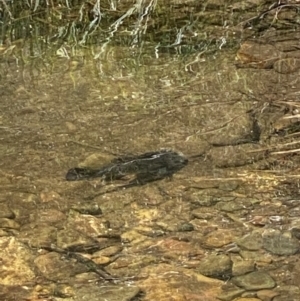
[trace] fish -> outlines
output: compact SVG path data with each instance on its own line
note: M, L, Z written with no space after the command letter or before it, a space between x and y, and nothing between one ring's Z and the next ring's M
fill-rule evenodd
M115 180L120 180L130 175L134 175L128 183L129 186L136 185L143 185L149 182L160 180L171 176L183 168L188 164L188 159L181 153L170 150L164 150L148 152L138 155L123 156L114 159L109 163L103 166L98 169L94 169L86 167L81 168L77 167L69 169L66 175L66 181L75 181L87 179L90 180L96 178L102 178L102 180L111 182Z

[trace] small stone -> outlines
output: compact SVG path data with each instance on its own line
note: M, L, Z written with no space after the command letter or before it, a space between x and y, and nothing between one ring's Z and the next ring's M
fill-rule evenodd
M194 230L194 226L190 223L184 223L180 225L179 224L178 231L183 232L187 232L192 231Z
M222 292L217 298L223 301L229 301L233 300L233 299L241 296L245 291L244 289L239 288L235 286L231 283L227 282L222 288L223 291Z
M122 250L122 246L110 246L106 248L105 248L94 253L93 254L92 258L102 256L107 257L112 256L116 254L121 252Z
M245 206L241 203L237 202L234 200L235 201L227 202L219 202L216 207L220 210L223 211L228 212L232 212L245 209Z
M272 301L275 296L279 295L279 292L278 292L271 290L261 290L257 292L257 296L260 300L265 301Z
M193 256L202 255L203 251L200 249L194 246L192 243L184 241L180 241L175 239L169 238L165 238L167 239L159 239L156 243L156 247L159 251L164 253L164 255L170 258L178 258L178 256Z
M108 264L111 260L109 257L101 256L102 257L97 257L93 258L93 262L94 262L99 265L104 265Z
M300 239L300 220L298 219L291 221L291 235L295 238Z
M69 214L67 222L68 228L72 228L82 233L85 233L86 236L95 238L100 236L107 235L110 233L109 228L106 221L100 219L94 216L90 215L84 215L77 212L73 210L70 214Z
M254 298L247 298L241 297L243 298L238 298L233 301L262 301L260 299Z
M291 229L292 236L298 239L299 241L300 237L300 229L298 228L295 228Z
M136 231L141 234L150 237L157 237L165 235L165 232L163 230L159 229L155 229L152 227L139 225L139 226L135 228Z
M204 207L200 207L192 211L192 215L196 218L199 219L203 219L207 220L211 219L215 217L217 213L217 211L211 208Z
M197 268L197 271L202 274L206 276L221 279L228 279L231 277L232 271L232 262L228 256L226 255L210 255L201 260L201 261Z
M15 221L11 219L5 218L0 218L0 228L5 228L18 230L20 227L19 223L18 223Z
M247 290L252 290L267 289L275 287L276 284L272 277L268 274L264 272L257 271L245 275L233 277L232 281L234 284Z
M191 195L190 195L188 199L191 204L194 204L198 206L203 206L208 207L213 205L219 201L215 199L211 196L204 195L200 193L195 193Z
M62 222L67 218L65 214L58 210L54 209L43 209L41 210L37 210L33 213L30 216L30 221L35 222L33 223L38 223L43 224L41 223L50 224L54 224Z
M288 215L291 217L299 217L300 215L300 206L296 206L298 207L295 207L290 210L289 209Z
M102 214L102 210L101 209L97 203L83 202L85 203L82 203L76 204L72 206L72 209L82 214L96 215L100 215Z
M61 202L62 200L60 196L57 192L53 191L44 191L40 193L40 199L43 203L54 202Z
M75 132L77 129L76 125L73 123L69 122L65 122L66 128L67 128L69 132Z
M60 284L55 286L55 295L59 296L64 299L70 298L74 297L75 293L74 288L71 286L63 284ZM32 301L44 301L43 299L41 300L37 299L39 300L29 300ZM52 293L50 290L48 294L50 294ZM42 295L41 293L40 295Z
M270 264L273 260L271 255L265 252L259 251L254 252L252 251L241 250L239 254L245 260L250 261L248 260L255 261L257 267L258 266L265 266Z

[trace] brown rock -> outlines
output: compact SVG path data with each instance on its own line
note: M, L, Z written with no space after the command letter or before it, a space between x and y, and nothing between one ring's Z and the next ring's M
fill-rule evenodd
M61 197L60 196L57 192L53 191L43 191L42 193L41 191L40 198L43 203L58 201L61 201Z
M85 249L84 248L88 249L88 247L94 245L95 241L82 233L71 228L67 227L66 228L57 232L57 245L59 248L66 249L75 249L81 247L81 250Z
M101 219L91 215L82 215L75 211L72 211L68 217L67 223L67 227L72 228L87 235L87 236L95 238L104 235L108 235L110 231L106 222L107 221L101 220Z
M240 297L242 298L238 298L233 301L262 301L260 299L256 298L252 298Z
M30 263L33 257L28 248L23 244L19 242L16 238L12 237L0 237L0 250L1 266L1 270L0 285L15 285L13 286L21 285L25 285L35 279L35 274L32 269Z
M149 247L149 250L163 252L165 256L167 256L173 258L178 259L179 256L193 256L202 255L203 251L200 249L195 247L189 242L181 241L170 238L166 238L168 239L163 239L156 242L153 246L154 247Z
M255 268L255 261L251 260L244 260L240 257L231 255L231 260L233 261L232 272L233 276L237 276L246 274L250 272L253 272Z
M0 218L0 228L5 228L18 230L20 227L19 223L18 223L15 221L11 219L5 218Z
M220 254L221 255L217 255L211 254L213 255L209 255L202 259L197 268L197 271L201 274L209 277L221 279L228 279L231 277L232 273L232 262L228 256Z
M142 278L138 282L139 287L143 290L147 292L143 299L143 300L148 301L158 300L163 301L168 301L172 300L177 301L182 301L186 300L195 301L215 301L221 292L222 281L206 277L190 270L165 264L160 264L156 266L149 266L144 268L139 275Z
M257 296L260 300L265 301L272 301L275 296L279 295L279 292L278 292L271 290L261 290L257 292Z
M204 241L204 245L209 248L219 248L223 246L233 242L235 239L233 232L228 230L219 229L210 233L205 237Z
M37 267L43 275L45 277L50 280L55 281L63 281L68 282L74 275L81 273L86 272L90 269L84 265L73 260L65 258L60 254L53 252L51 252L44 255L39 256L35 259L34 263L35 263Z
M22 227L22 228L18 237L19 240L33 247L37 248L41 248L50 247L52 244L56 244L56 236L57 230L55 227L47 225L48 224L29 224Z
M40 210L37 210L33 213L30 216L30 221L38 223L53 224L63 222L65 219L66 221L66 215L60 211L59 210L51 209L44 209Z

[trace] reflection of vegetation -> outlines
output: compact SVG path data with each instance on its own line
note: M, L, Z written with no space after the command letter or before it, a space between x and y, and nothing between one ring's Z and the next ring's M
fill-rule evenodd
M150 0L144 1L121 1L110 0L102 1L98 0L87 2L81 0L64 2L52 0L53 1L1 1L2 24L1 39L2 43L22 39L36 38L45 43L55 44L59 46L67 44L71 46L78 45L115 43L113 44L142 47L145 43L152 45L156 51L173 52L182 54L197 51L217 50L223 47L232 45L238 32L251 23L251 26L262 23L272 24L266 19L269 15L290 9L294 11L296 7L284 5L270 7L265 7L260 4L258 9L263 13L257 14L258 6L243 7L242 11L238 7L230 6L226 3L210 6L204 3L199 4L199 1L179 2ZM276 15L277 25L281 15Z

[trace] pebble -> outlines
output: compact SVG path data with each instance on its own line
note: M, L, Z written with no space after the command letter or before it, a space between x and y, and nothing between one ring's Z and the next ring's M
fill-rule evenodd
M232 271L232 262L228 256L224 255L220 254L222 255L211 255L207 256L202 260L201 261L197 268L197 271L202 274L206 276L221 279L228 279L231 277Z
M262 236L261 231L254 231L251 233L247 234L241 238L239 239L237 239L236 243L242 248L248 250L253 250L251 251L259 250L261 249L263 244L263 240Z

